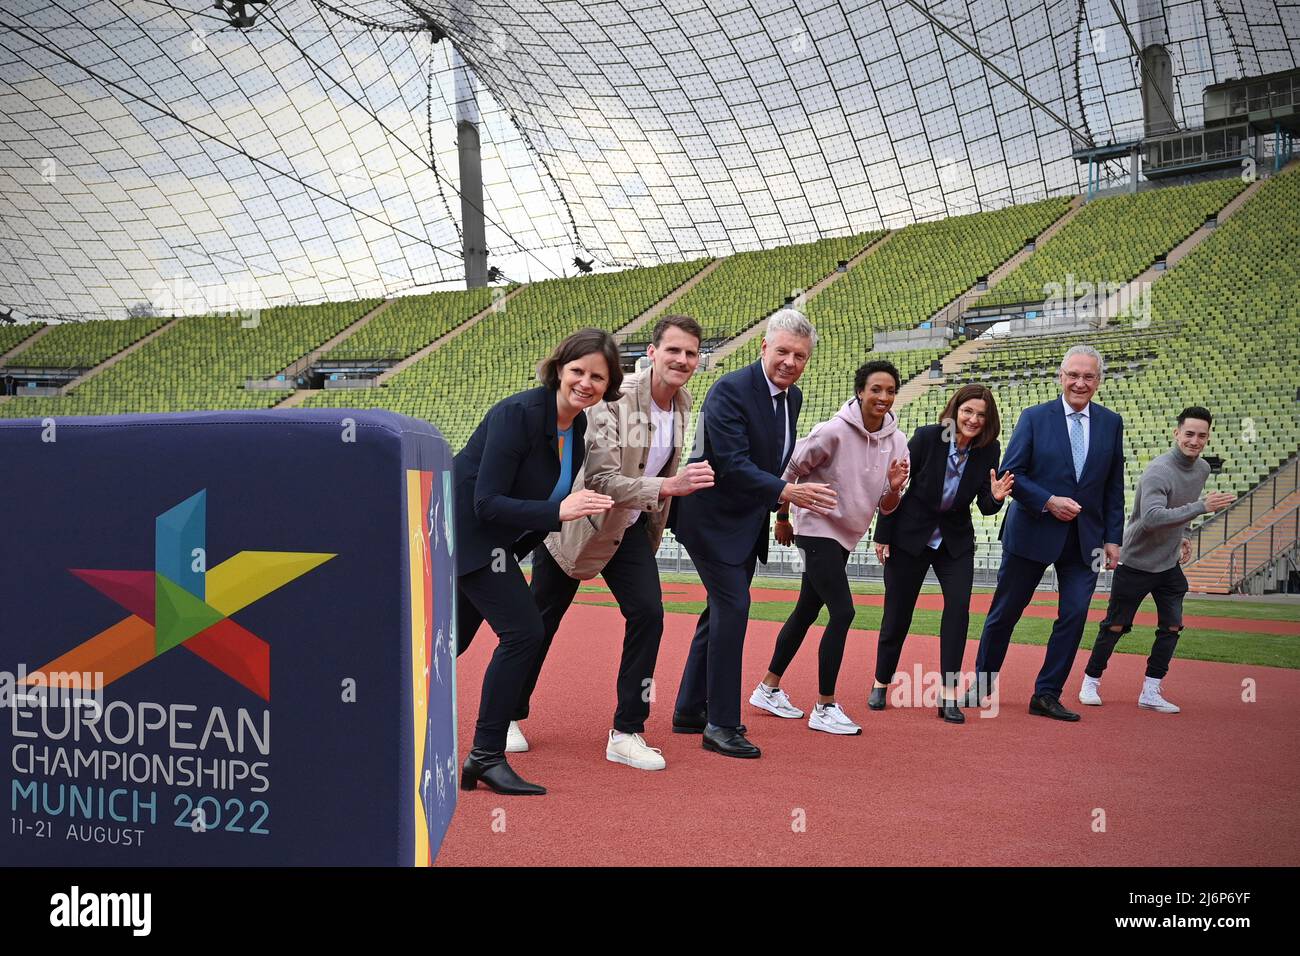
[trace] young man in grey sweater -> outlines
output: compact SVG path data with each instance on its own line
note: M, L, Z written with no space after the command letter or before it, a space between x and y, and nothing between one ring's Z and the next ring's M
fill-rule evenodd
M1178 415L1173 448L1150 462L1138 482L1134 508L1124 532L1119 565L1114 572L1108 608L1086 668L1078 699L1085 705L1102 705L1098 684L1119 638L1130 630L1138 608L1148 594L1153 597L1158 614L1154 645L1148 662L1138 707L1164 713L1177 713L1181 709L1163 698L1160 684L1167 673L1182 627L1182 604L1189 586L1179 564L1190 557L1190 521L1198 515L1220 511L1235 501L1235 495L1217 491L1200 498L1211 468L1200 456L1210 437L1211 412L1195 405Z

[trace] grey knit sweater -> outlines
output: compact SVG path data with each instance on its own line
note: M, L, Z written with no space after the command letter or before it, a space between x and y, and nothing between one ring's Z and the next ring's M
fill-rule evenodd
M1207 510L1200 496L1210 472L1210 465L1202 458L1190 459L1176 446L1152 461L1145 470L1138 482L1134 509L1124 531L1120 561L1126 566L1149 572L1159 572L1173 567L1179 562L1181 539L1187 535L1189 521Z

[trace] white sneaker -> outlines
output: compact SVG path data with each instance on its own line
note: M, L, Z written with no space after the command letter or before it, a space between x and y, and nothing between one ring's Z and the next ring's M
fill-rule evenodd
M526 752L530 749L529 745L517 721L511 721L508 728L507 734L506 753L512 753Z
M642 770L662 770L667 766L660 749L649 747L640 734L623 734L620 740L614 740L615 731L610 729L606 752L606 760L623 764Z
M1079 703L1087 705L1100 706L1103 702L1098 693L1099 689L1100 679L1085 675L1078 695Z
M826 705L816 704L809 719L808 724L811 729L839 735L855 735L861 733L861 727L855 724L842 709L838 704L834 702Z
M1164 699L1161 693L1161 682L1152 678L1146 678L1138 703L1140 708L1153 710L1163 713L1180 713L1180 707Z
M754 691L749 701L750 704L780 717L795 719L803 717L805 713L794 706L784 691L779 688L771 688L761 682Z

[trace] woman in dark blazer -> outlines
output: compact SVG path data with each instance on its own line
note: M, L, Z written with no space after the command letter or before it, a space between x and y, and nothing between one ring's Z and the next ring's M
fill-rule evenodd
M569 335L537 369L542 386L510 396L493 406L454 461L455 493L455 545L458 580L457 638L459 654L465 652L484 619L500 639L484 675L474 746L462 769L461 789L473 790L480 779L498 793L517 795L545 794L545 789L520 778L504 759L508 724L544 637L543 621L517 561L563 523L607 511L614 504L611 497L585 490L569 493L584 457L585 410L600 401L618 398L622 380L618 345L611 334L591 327Z
M877 556L884 566L885 600L879 636L875 680L867 705L873 710L884 710L887 689L894 676L926 573L932 567L942 587L944 605L940 628L940 647L943 688L937 714L947 722L962 723L965 719L956 699L968 629L975 546L970 506L976 499L983 515L997 514L1011 490L1014 477L1008 472L998 479L1000 421L993 395L986 386L971 384L960 387L946 405L939 424L920 426L909 442L912 483L897 510L879 517L874 535Z

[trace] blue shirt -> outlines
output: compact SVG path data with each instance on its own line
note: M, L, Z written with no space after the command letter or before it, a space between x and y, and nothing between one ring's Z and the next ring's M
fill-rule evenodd
M572 425L569 429L559 430L557 443L561 466L560 474L556 484L548 499L552 502L562 501L572 490L573 479L572 458Z
M963 449L957 449L955 438L950 440L950 450L947 459L940 509L941 514L951 508L966 465L970 449L969 444ZM927 545L930 549L937 549L943 540L940 530L937 525Z

